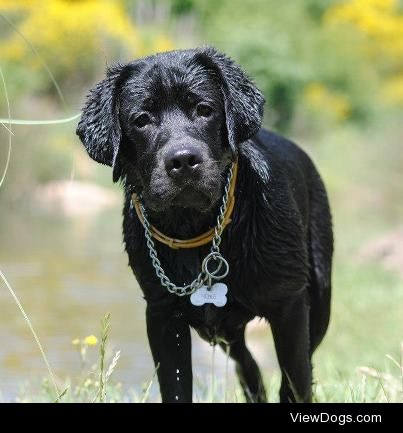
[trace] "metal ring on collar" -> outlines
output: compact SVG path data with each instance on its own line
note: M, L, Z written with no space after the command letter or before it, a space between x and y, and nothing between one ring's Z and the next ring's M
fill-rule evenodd
M212 252L207 255L203 261L202 266L202 270L206 275L207 277L212 279L219 280L224 278L228 275L229 271L229 264L219 252ZM219 261L217 268L213 271L208 270L208 265L211 260ZM217 275L221 269L224 264L225 270L221 275Z

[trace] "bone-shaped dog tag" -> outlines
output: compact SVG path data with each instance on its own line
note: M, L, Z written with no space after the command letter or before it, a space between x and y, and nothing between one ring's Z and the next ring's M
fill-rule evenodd
M191 303L196 306L201 306L207 303L211 303L218 307L222 307L226 304L227 300L226 296L228 289L226 284L222 283L216 283L211 286L210 291L207 286L203 286L192 294L190 298Z

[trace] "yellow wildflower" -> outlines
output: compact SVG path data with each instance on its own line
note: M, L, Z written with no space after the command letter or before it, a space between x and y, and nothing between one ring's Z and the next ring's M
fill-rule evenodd
M385 81L382 86L382 96L384 101L392 105L398 105L403 106L403 73L392 77Z
M84 342L84 343L90 346L93 346L97 344L98 340L94 335L92 335L85 337Z
M56 77L70 77L74 74L96 70L100 65L104 66L105 58L133 57L157 50L167 50L172 48L172 41L162 34L145 38L127 13L126 4L123 0L112 1L108 0L82 0L78 1L64 0L43 1L39 8L37 2L26 0L16 1L0 0L0 13L9 12L17 14L18 18L18 28L24 36L37 50L46 61L51 61L52 71ZM20 36L8 28L9 32L4 34L0 47L0 58L16 62L22 61L32 67L39 67L40 63L36 57L32 55L30 48Z
M304 98L309 107L318 112L324 113L338 121L342 121L349 117L351 111L351 107L348 98L343 94L331 90L322 84L317 82L313 82L306 87L304 93Z
M349 24L360 31L361 33L370 37L369 42L382 53L386 51L390 55L401 55L403 52L403 15L396 0L350 0L329 8L325 15L325 23L338 24L336 23Z

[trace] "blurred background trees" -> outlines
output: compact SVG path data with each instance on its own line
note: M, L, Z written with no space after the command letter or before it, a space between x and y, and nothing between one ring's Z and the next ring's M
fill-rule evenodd
M20 33L3 19L0 30L1 39L0 56L6 75L13 74L9 84L12 98L45 93L52 97L56 96L51 82L43 69L41 58L48 65L60 86L69 95L68 102L75 105L79 94L101 76L106 65L118 60L124 61L155 52L207 43L213 44L233 57L255 78L267 97L266 122L279 129L286 130L294 126L313 128L322 121L331 123L368 121L381 112L403 106L403 15L401 2L393 0L295 0L292 5L274 0L192 0L117 1L99 0L55 0L44 2L25 0L0 0L0 11L14 23Z
M43 2L37 1L7 1L0 1L0 11L13 21L20 33L9 23L2 21L2 43L0 49L0 55L13 70L19 71L20 80L13 80L14 85L18 88L20 95L30 91L52 91L52 84L42 70L41 58L48 64L57 81L63 89L68 90L72 87L78 89L82 86L86 86L102 73L108 63L117 59L130 59L142 56L148 53L173 49L173 43L165 33L155 32L151 38L141 31L128 14L128 8L123 1L93 0L55 0ZM28 78L34 76L34 80Z

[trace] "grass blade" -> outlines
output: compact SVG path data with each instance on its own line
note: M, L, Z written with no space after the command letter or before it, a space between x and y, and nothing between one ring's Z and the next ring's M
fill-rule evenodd
M64 96L59 85L58 84L53 74L49 68L46 62L33 45L21 32L18 28L9 18L4 15L0 13L0 15L9 25L24 41L31 50L37 57L48 74L50 79L52 82L57 92L62 104L64 109L67 111L67 107Z
M11 129L12 128L10 128L3 123L0 122L1 124L9 133L10 134L13 136L14 136L14 134ZM10 118L10 120L7 122L11 125Z
M104 387L107 384L113 372L116 367L118 361L120 357L120 351L117 351L110 364L105 376L104 383ZM91 402L94 403L95 403L98 398L99 397L101 388L99 388L96 393L94 397Z
M14 119L0 118L0 123L4 124L15 125L45 125L60 124L67 123L73 121L77 119L81 116L81 113L79 113L67 118L58 119L52 120L34 120Z
M62 395L59 390L53 373L40 341L34 329L30 320L27 315L18 298L2 271L0 269L0 276L3 281L8 289L11 295L16 303L24 318L32 334L41 354L47 369L57 397L55 397L60 399Z
M0 68L0 74L4 90L5 98L6 99L8 115L9 119L6 119L5 122L1 122L3 123L8 123L9 127L9 128L5 127L7 128L9 132L8 137L8 149L5 168L0 180L0 188L1 188L4 182L8 170L11 157L12 144L12 140L11 121L10 123L11 117L11 112L9 99L5 79L1 67Z
M148 399L150 390L156 375L159 368L160 364L158 363L154 371L153 375L148 384L144 392L143 396L141 400L141 403L145 403L147 400Z
M54 403L59 403L61 399L65 396L69 388L68 385L58 396L55 400Z
M120 351L121 350L117 351L110 364L105 376L105 384L107 384L112 374L116 367L118 361L120 357Z
M106 397L105 386L105 375L104 371L105 367L105 360L106 344L109 336L110 326L110 320L111 314L107 313L104 318L101 322L101 333L100 356L100 361L99 384L99 400L101 403L105 402Z

